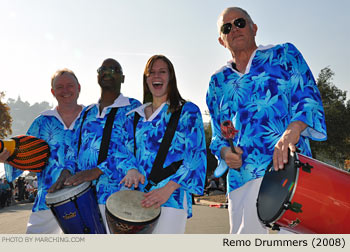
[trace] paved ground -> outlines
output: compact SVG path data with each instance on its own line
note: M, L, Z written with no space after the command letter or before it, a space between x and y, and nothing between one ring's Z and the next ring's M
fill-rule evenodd
M188 220L186 228L186 234L227 234L229 231L228 212L227 209L214 207L209 207L209 205L216 204L218 203L201 200L201 202L193 206L193 217ZM26 229L26 225L31 212L32 203L18 203L18 204L0 209L0 234L24 234Z

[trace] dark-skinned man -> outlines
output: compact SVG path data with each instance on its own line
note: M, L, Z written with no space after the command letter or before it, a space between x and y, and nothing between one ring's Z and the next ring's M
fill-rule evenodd
M130 155L131 152L126 149L123 131L123 125L126 119L125 114L131 110L139 106L140 102L135 99L125 97L120 93L121 86L125 78L120 64L115 60L110 58L103 61L102 65L98 69L98 82L101 88L101 96L97 104L93 104L85 108L78 122L79 126L74 135L72 141L71 149L67 154L67 161L66 166L70 169L75 170L75 175L65 180L64 185L68 186L72 185L75 186L88 181L92 181L96 186L98 204L108 233L108 228L106 224L105 209L106 199L113 193L120 190L120 182L125 174L118 167L119 162L127 162L133 158L125 158L125 156ZM113 108L118 108L113 120L110 140L106 158L98 162L102 138L107 119ZM56 190L62 187L62 182L51 187L52 191ZM84 120L84 113L86 115ZM81 143L79 148L79 142Z

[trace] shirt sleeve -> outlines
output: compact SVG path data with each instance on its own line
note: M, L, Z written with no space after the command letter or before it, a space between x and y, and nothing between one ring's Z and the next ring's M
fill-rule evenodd
M178 145L180 146L184 146L183 153L183 162L175 174L170 177L170 180L173 181L191 193L202 195L203 194L206 172L207 167L205 138L204 129L201 113L198 107L192 103L186 103L183 108L178 127L181 131L175 133L175 137L184 141L184 145Z
M289 68L291 88L291 109L292 115L291 122L296 121L302 121L309 126L302 132L302 135L311 139L321 141L327 139L325 116L321 98L316 82L309 67L308 66L301 53L291 44L286 44L287 50L287 56L289 59Z
M219 100L218 102L218 96L217 92L220 91L216 87L218 83L217 77L214 75L211 79L206 97L207 107L208 107L211 119L212 138L211 140L210 149L212 152L217 158L218 160L222 159L220 154L221 148L226 146L229 147L229 144L227 140L222 137L220 126L221 121L220 108L221 105Z

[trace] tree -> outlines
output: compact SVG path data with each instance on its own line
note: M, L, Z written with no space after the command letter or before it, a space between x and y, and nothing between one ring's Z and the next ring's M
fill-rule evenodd
M346 102L346 91L339 90L332 82L334 73L328 66L327 68L322 69L317 80L317 84L320 91L325 113L325 117L328 137L327 141L320 142L312 141L311 144L314 158L316 158L326 162L330 162L334 165L341 167L344 167L344 160L350 158L350 135L349 131L350 123L350 101Z
M6 95L2 92L0 92L0 139L2 139L6 137L11 134L12 134L11 126L12 124L12 119L9 112L10 109L8 105L4 103L2 103L2 100L5 96Z

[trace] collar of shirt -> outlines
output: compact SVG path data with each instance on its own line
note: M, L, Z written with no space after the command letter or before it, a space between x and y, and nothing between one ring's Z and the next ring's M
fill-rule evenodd
M128 98L124 96L120 93L120 94L114 101L114 103L108 106L103 109L101 115L99 110L100 98L97 104L93 104L89 106L89 108L95 106L97 106L98 112L96 116L96 118L104 118L106 114L108 108L123 107L130 105L130 103L129 98Z
M244 74L240 72L233 68L232 63L233 63L233 59L227 62L227 67L231 69L235 72L240 76L244 76L242 75L249 73L253 59L254 58L257 51L261 51L269 49L275 46L273 45L266 45L268 46L259 45L257 49L253 52L248 63Z
M144 104L132 110L125 115L127 115L132 114L130 113L137 112L142 118L143 116L143 121L152 121L160 112L165 105L166 104L170 105L169 104L168 100L167 102L162 103L153 113L147 120L146 118L145 111L144 111L146 107L152 104L151 102L147 103Z
M48 110L44 111L39 115L48 116L53 116L57 118L62 124L64 126L64 130L73 130L75 123L77 119L80 116L81 112L80 112L72 123L68 129L65 124L62 118L58 112L57 110L57 106L52 110ZM83 108L85 107L83 105L79 105Z

